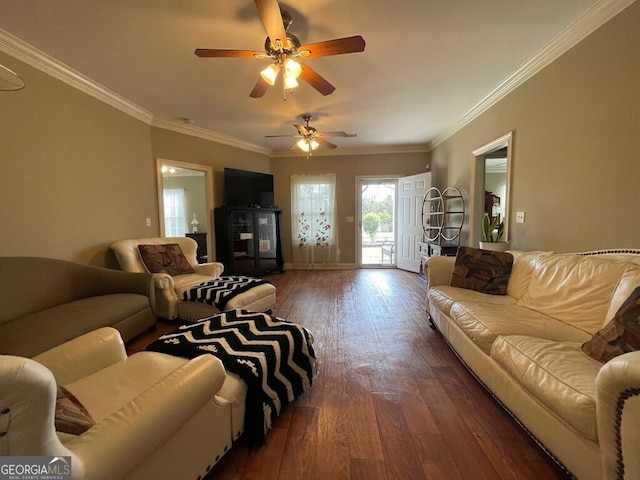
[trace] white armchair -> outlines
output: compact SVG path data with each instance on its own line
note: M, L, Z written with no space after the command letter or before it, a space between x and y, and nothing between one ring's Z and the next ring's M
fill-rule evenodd
M138 249L138 245L159 245L173 243L177 243L195 272L174 277L165 273L153 273L156 291L156 313L158 317L171 320L178 317L178 304L184 291L188 288L218 277L222 274L224 267L221 263L215 262L198 264L196 255L197 251L197 243L193 239L185 237L160 237L154 238L127 239L116 242L111 246L122 270L130 272L138 272L149 273L141 257Z
M220 361L212 355L205 355L189 360L153 352L140 352L127 357L122 339L116 329L106 327L75 338L32 359L6 355L0 356L0 431L5 432L0 438L0 456L72 456L72 479L110 480L123 479L147 480L153 478L191 479L203 477L232 445L231 414L229 403L217 396L225 380L225 370ZM79 435L56 432L54 418L56 406L56 384L63 386L79 400L93 418L94 425Z
M130 272L140 272L149 273L138 250L138 245L153 245L178 244L183 253L195 272L172 276L165 273L154 273L156 310L156 315L161 318L172 320L178 318L193 320L220 313L218 309L211 305L194 302L182 302L182 295L187 289L221 276L224 270L224 266L217 262L198 264L197 259L197 243L193 239L186 237L156 237L123 240L113 243L111 247L122 270ZM275 287L270 284L263 284L255 287L250 290L235 297L228 305L228 309L241 308L256 311L265 311L271 309L275 303Z

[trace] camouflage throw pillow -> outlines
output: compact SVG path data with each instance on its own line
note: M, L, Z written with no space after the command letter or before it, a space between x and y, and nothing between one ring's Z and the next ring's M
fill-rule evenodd
M589 340L582 345L582 349L585 353L601 363L605 363L616 356L633 351L640 350L640 287L637 287L622 305L615 315L613 319L610 321Z
M492 295L506 295L508 282L513 265L514 258L512 254L507 252L496 252L468 247L459 247L456 258L451 282L451 286L473 290Z
M94 425L94 421L89 413L76 397L64 387L57 385L57 393L55 415L55 425L56 431L76 435L80 435Z
M173 276L196 272L187 260L178 243L174 244L154 245L138 245L138 249L144 264L150 273L166 273Z

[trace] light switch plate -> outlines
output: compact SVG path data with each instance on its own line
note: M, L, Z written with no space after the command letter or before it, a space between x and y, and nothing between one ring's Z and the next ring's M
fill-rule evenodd
M525 212L521 211L522 212L516 212L516 223L525 223Z

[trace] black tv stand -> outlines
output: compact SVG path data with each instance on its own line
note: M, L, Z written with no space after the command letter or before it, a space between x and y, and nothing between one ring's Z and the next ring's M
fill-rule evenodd
M225 268L224 274L253 276L276 271L285 272L282 250L280 222L281 209L277 208L230 206L223 206L215 209L214 214L216 237L216 260L224 264Z

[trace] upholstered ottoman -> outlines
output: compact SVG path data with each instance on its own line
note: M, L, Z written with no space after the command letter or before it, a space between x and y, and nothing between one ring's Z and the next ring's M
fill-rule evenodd
M189 287L179 293L178 316L181 320L194 321L215 315L223 311L239 309L257 312L269 312L275 304L276 298L276 287L267 281L251 277L231 276L224 276L216 279L193 287Z

